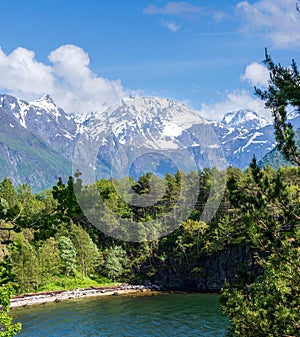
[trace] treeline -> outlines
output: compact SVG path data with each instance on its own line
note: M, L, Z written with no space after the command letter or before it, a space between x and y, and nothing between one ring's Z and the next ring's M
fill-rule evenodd
M179 172L174 175L167 174L164 179L155 177L149 173L140 177L138 181L130 180L134 198L145 195L150 192L150 185L165 188L162 198L157 202L144 207L135 203L131 204L123 200L116 190L116 183L120 189L121 180L117 182L103 179L94 183L106 207L119 216L110 220L108 212L99 215L99 222L104 229L105 222L115 221L119 218L132 220L142 225L134 228L140 242L126 242L107 235L92 225L82 211L75 192L76 188L84 189L79 178L70 177L65 185L60 179L53 190L37 194L32 194L29 186L23 185L15 188L7 177L0 183L1 251L1 261L10 267L16 289L20 293L42 290L52 286L64 286L65 278L76 277L79 282L87 277L99 282L105 277L113 281L126 281L135 282L154 278L158 268L165 268L170 264L180 265L187 273L196 271L199 259L218 251L229 245L245 245L256 246L257 225L252 223L252 219L245 209L249 200L244 203L241 195L247 192L247 198L258 201L256 183L253 176L253 169L249 169L244 172L238 169L228 168L225 174L227 185L221 199L220 206L208 224L202 220L202 213L213 189L217 189L225 173L216 174L216 170L206 169L202 172L193 172L186 174ZM278 179L287 185L283 208L266 200L265 209L282 231L289 229L290 216L284 209L297 209L299 202L299 187L300 177L298 168L288 167L275 171L268 167L260 172L269 181ZM195 206L191 211L188 218L184 219L176 229L164 237L149 241L142 239L147 237L147 225L155 220L156 227L150 227L151 232L156 228L159 234L165 224L165 213L180 218L173 208L179 200L186 197L179 196L183 182L198 181L200 186ZM115 223L112 228L119 231L122 226ZM2 275L3 280L9 276Z

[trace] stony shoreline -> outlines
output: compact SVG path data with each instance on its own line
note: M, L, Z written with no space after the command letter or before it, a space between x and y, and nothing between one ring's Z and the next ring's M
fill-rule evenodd
M72 299L76 299L99 296L118 295L134 293L145 292L158 291L159 289L155 287L148 287L141 285L119 285L121 286L103 287L95 287L84 289L77 288L76 290L60 291L46 292L29 294L21 296L17 296L13 297L10 301L10 307L13 308L17 307L48 303L51 302L57 302L64 301Z

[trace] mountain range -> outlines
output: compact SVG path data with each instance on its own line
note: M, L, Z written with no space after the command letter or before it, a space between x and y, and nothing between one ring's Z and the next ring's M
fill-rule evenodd
M147 97L126 97L119 103L100 113L87 112L85 116L67 113L56 105L48 94L37 100L30 102L5 94L0 94L0 180L9 177L17 185L27 182L35 192L52 187L60 176L66 179L77 168L81 170L88 168L91 179L98 179L102 177L129 175L136 177L148 171L152 171L164 175L167 171L171 173L179 168L185 170L214 166L224 167L229 165L245 169L249 164L254 154L259 161L275 147L274 129L269 122L254 111L246 110L239 110L226 113L221 121L214 121L203 118L195 111L183 104L167 98ZM300 125L300 117L294 114L291 118L294 125Z

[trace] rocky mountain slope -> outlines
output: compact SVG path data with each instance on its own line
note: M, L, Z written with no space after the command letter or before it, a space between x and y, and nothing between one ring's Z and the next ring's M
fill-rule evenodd
M243 169L248 166L254 153L259 161L275 147L273 126L253 111L243 110L228 112L220 122L207 120L185 105L169 99L153 97L124 98L120 103L101 113L87 113L85 117L68 114L56 106L52 99L47 95L35 101L29 102L7 95L0 95L0 180L9 175L15 184L27 182L36 190L52 186L59 175L65 178L72 173L72 161L74 168L79 164L88 167L94 177L131 175L137 176L150 170L162 174L180 169L187 170L213 166L222 167L230 165ZM300 117L296 114L289 117L296 126L300 125Z
M50 187L57 182L59 176L67 177L71 174L72 163L65 154L71 151L68 148L60 154L60 150L65 149L63 143L58 147L55 135L62 131L58 123L54 124L55 118L46 115L45 111L26 102L7 95L0 95L0 179L7 177L11 178L14 184L19 185L25 183L29 184L33 189L33 191L40 191ZM56 125L57 130L54 129Z
M274 130L272 125L267 120L260 116L255 112L248 110L239 110L234 112L230 112L225 115L221 122L216 125L215 129L218 134L227 161L229 165L243 169L247 167L251 161L254 154L259 159L263 158L266 154L274 148L275 144Z
M180 103L168 99L143 97L122 99L121 103L108 109L104 113L97 115L95 120L87 126L80 139L75 156L75 160L79 165L84 162L89 167L96 167L97 178L112 174L116 177L127 175L137 177L150 171L164 175L168 172L172 173L180 169L186 171L201 169L213 165L220 168L225 168L225 163L222 156L222 150L217 137L210 125L210 123L186 106ZM81 165L80 170L84 169Z
M172 164L184 170L215 166L219 168L226 166L231 165L244 169L250 164L254 153L259 160L274 147L275 142L273 128L266 120L253 111L241 110L227 113L221 122L209 121L199 116L199 114L183 104L169 99L148 97L122 99L121 103L110 108L100 115L96 115L95 120L86 127L82 142L87 141L84 146L89 148L96 147L97 154L90 152L90 159L81 155L85 152L83 147L80 148L79 162L89 162L88 166L100 168L98 175L103 176L111 174L112 167L122 175L128 174L135 176L151 169L165 175L164 169L172 171ZM130 148L135 148L134 153L130 152Z

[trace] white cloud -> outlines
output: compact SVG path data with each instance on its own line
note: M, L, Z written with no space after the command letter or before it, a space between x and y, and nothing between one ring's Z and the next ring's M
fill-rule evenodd
M76 112L99 111L106 107L118 102L123 97L129 94L124 88L119 80L110 80L98 76L90 70L89 65L90 62L88 54L82 49L74 45L64 45L50 53L48 57L51 64L46 65L37 61L33 52L23 48L16 48L10 55L6 55L0 48L0 89L7 91L14 95L30 100L37 98L45 94L50 94L53 98L57 105L61 106L68 112Z
M221 120L225 113L236 110L241 109L249 109L256 112L260 115L271 121L271 113L264 108L264 103L261 99L250 96L248 92L244 90L237 90L232 92L227 93L222 101L211 104L202 104L201 108L199 111L200 115L206 118L213 120Z
M48 58L52 63L55 74L69 81L80 81L85 78L90 76L91 71L87 68L90 62L88 54L84 50L77 46L73 45L63 45L50 53Z
M185 21L193 21L198 22L199 17L208 17L212 18L216 21L220 20L224 17L224 13L219 10L216 10L210 7L197 6L190 3L182 1L183 2L172 1L174 2L169 2L165 5L161 7L151 4L144 8L143 13L147 15L158 15L162 17L173 18L180 19L184 22ZM168 22L169 24L163 23L163 25L167 26L170 30L174 32L178 31L181 26L172 22Z
M269 74L269 70L264 66L261 64L254 62L253 62L246 67L245 72L241 77L242 81L246 81L252 86L261 86L265 87L268 86L268 82L270 78Z
M22 93L23 92L32 97L37 94L51 92L54 87L54 79L51 67L43 64L36 61L34 52L19 47L13 51L10 55L6 55L0 48L0 89L8 89L9 91Z
M173 32L174 32L178 31L181 27L181 26L173 22L165 22L165 26L170 30Z
M251 33L255 32L272 41L274 47L279 48L287 48L300 45L300 36L299 32L300 28L300 14L296 9L296 2L293 0L260 0L251 4L247 1L239 2L236 6L236 12L241 21L241 28L243 32Z
M163 7L158 7L155 5L150 4L145 8L143 12L144 14L153 15L162 14L160 15L175 16L179 16L189 14L203 14L204 12L202 8L198 6L196 6L186 2L169 2Z

